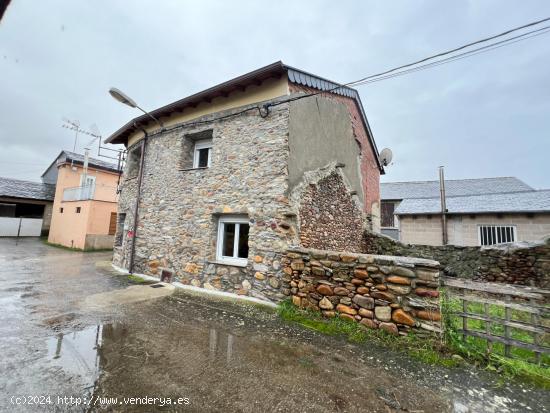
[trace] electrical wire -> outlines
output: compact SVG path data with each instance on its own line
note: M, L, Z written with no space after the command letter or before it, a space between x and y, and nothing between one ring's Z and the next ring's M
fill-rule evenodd
M365 77L352 83L357 83L372 78L384 75L398 70L416 65L435 58L440 57L465 49L469 47L502 37L514 32L530 27L534 26L547 21L550 21L550 17L536 21L511 29L505 31L499 34L495 35L482 39L457 47L453 49L430 56L411 63L400 66L372 75Z
M393 75L398 75L416 71L417 68L412 67L421 63L459 51L477 44L483 43L509 34L550 20L550 17L529 23L483 39L475 41L447 51L435 54L412 63L405 64L376 74L370 75L360 79L343 84L339 84L333 88L304 95L298 96L269 105L270 106L275 106L301 99L335 91L339 89L369 83L368 81L372 79L377 79L384 80L392 77L393 72L409 67L412 68L405 71L399 72ZM429 67L439 65L439 62L458 60L460 56L468 57L477 54L475 52L480 50L498 48L493 46L501 44L506 45L515 43L514 39L520 39L534 37L528 35L533 33L545 31L539 34L544 34L550 26L545 27L518 35L495 43L457 55L418 67Z
M545 26L545 27L495 43L453 56L434 62L419 66L409 69L368 80L357 83L353 83L353 86L357 86L371 83L407 74L437 66L459 60L479 54L494 50L515 43L550 32L550 26Z

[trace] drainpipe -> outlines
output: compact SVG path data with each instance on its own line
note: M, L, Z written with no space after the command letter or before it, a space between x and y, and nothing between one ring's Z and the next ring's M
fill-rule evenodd
M442 244L446 246L448 242L447 223L447 214L445 189L444 172L444 167L440 165L439 170L440 192L441 205L442 239Z
M135 255L135 245L137 236L138 220L138 216L141 194L143 174L145 152L148 135L146 130L142 128L139 128L143 131L144 135L141 146L141 152L137 185L137 190L133 224L133 235L131 244L131 248L129 268L129 273L132 274L134 269Z

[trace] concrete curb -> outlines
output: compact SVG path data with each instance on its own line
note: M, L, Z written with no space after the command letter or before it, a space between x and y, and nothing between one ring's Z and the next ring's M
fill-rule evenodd
M278 308L277 304L268 301L253 297L243 296L232 293L215 290L209 290L202 288L183 284L179 282L173 282L168 284L170 284L177 288L196 293L199 295L223 298L239 301L248 302L265 306L271 308ZM145 280L160 282L159 278L144 274L134 273L131 275L139 277ZM126 270L111 263L112 268L121 273L126 274L131 274Z

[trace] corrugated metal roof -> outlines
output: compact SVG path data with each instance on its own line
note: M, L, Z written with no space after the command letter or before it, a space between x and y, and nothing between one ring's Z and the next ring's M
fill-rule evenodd
M285 65L288 75L289 81L298 84L310 87L323 91L330 91L333 93L356 99L358 95L357 91L353 89L328 80L315 75L310 74L301 70Z
M48 167L41 176L44 177L52 168L56 168L59 164L67 162L75 162L76 164L83 165L84 161L84 155L64 150L60 152L60 153ZM118 168L116 164L99 159L89 157L88 163L90 167L114 172L119 172Z
M95 158L89 157L88 160L88 166L94 167L115 172L119 171L117 165L110 162ZM59 163L61 161L69 162L73 161L79 164L84 164L84 155L68 151L61 152L65 155L64 159L57 158Z
M493 178L468 179L456 180L446 180L445 183L446 194L447 198L451 197L498 193L507 193L533 191L534 189L517 178L513 177L497 177ZM430 198L439 197L439 181L413 181L407 182L381 183L381 200L398 200L411 198L415 199L422 198Z
M55 193L55 185L43 183L20 180L2 177L0 177L0 197L20 198L27 199L53 201Z
M527 212L550 212L550 190L544 190L523 192L488 194L469 196L459 196L445 199L449 214L492 213L503 213L507 212L514 213ZM441 212L439 198L430 198L404 199L395 210L396 215L436 214Z

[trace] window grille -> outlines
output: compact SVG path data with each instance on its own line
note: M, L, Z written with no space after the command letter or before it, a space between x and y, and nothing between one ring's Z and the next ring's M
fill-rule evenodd
M479 241L481 246L491 245L514 242L516 241L516 227L511 225L507 226L495 225L479 225Z

